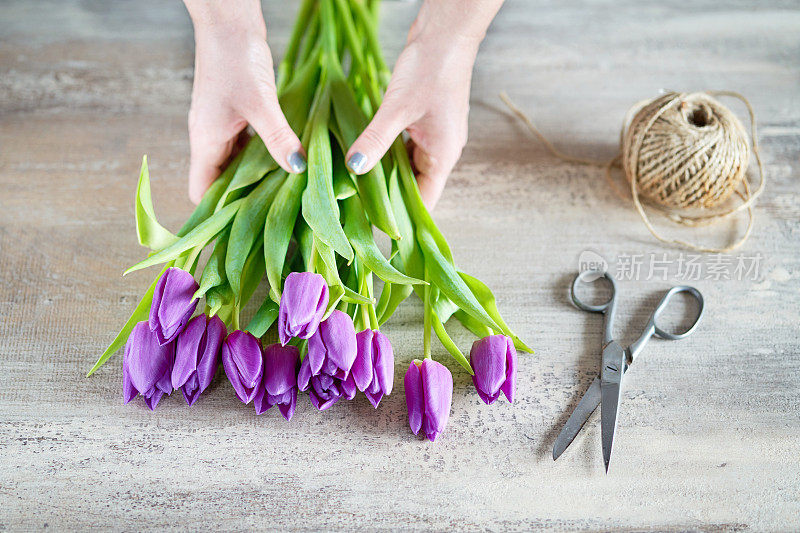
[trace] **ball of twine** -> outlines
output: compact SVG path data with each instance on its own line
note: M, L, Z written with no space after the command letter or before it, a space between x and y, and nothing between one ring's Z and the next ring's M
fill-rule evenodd
M741 246L751 234L753 223L753 204L764 188L765 178L758 148L754 112L747 99L738 93L726 91L688 93L671 92L635 104L626 114L620 137L620 154L606 163L570 156L559 151L542 135L527 116L502 92L500 97L556 157L569 162L606 167L606 176L619 195L624 196L611 177L611 168L621 166L630 186L630 195L634 205L648 229L660 241L706 252L728 252ZM717 223L743 210L748 212L748 225L742 237L731 245L721 248L703 246L677 239L664 238L653 226L645 210L643 202L676 223L685 226L704 226ZM760 180L753 192L746 177L751 151L747 131L735 114L713 96L729 96L741 100L748 109L751 126L752 153L757 161ZM734 207L725 207L734 193L742 201Z
M737 117L726 107L706 93L669 93L646 102L638 108L622 135L622 166L628 181L635 180L638 195L658 205L673 208L709 208L718 206L730 197L744 178L750 158L750 149L746 131Z

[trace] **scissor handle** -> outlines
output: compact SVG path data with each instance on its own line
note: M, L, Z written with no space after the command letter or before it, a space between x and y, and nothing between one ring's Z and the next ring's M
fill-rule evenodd
M682 285L673 287L667 291L665 293L650 317L643 333L629 348L629 364L636 358L650 337L654 335L660 338L668 340L677 340L682 339L690 335L696 328L704 312L704 300L702 294L695 288L690 286ZM672 333L661 328L656 323L660 314L668 305L671 298L677 293L687 293L694 297L698 303L699 308L696 317L693 322L685 331L678 333Z
M616 299L617 287L615 279L607 272L603 272L595 270L585 270L578 273L575 277L571 286L570 292L572 301L578 308L588 312L601 313L605 314L604 323L604 345L612 340L612 329L616 308ZM593 305L585 303L577 296L576 289L580 282L584 282L589 275L597 277L587 283L603 278L607 279L611 286L611 293L607 301L600 304Z

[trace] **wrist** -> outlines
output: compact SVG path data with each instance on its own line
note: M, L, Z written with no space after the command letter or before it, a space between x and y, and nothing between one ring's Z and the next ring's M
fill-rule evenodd
M420 10L411 32L417 31L419 37L423 37L427 40L438 40L447 41L456 46L477 49L484 38L491 22L502 4L503 0L474 0L467 2L460 0L425 0Z
M445 29L441 27L437 21L429 20L420 25L415 24L410 33L407 46L414 46L424 57L426 62L432 62L438 65L441 70L471 72L475 62L481 40L480 36L473 34L466 34L455 31L452 26Z
M208 38L229 38L236 36L255 37L266 40L266 28L261 10L261 6L259 0L234 0L230 1L214 0L183 0L194 26L196 40Z

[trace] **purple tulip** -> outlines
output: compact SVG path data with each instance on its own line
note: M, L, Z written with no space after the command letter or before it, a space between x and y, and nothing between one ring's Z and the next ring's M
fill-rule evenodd
M334 310L328 318L320 324L315 334L308 341L308 353L301 365L298 377L298 385L301 391L308 390L313 404L320 410L325 410L342 398L353 399L357 388L350 370L356 358L357 346L355 331L351 318L341 311Z
M209 318L205 314L201 314L191 320L183 331L178 337L175 344L175 361L171 375L172 386L176 389L181 389L184 397L190 406L194 404L201 394L210 384L216 372L219 362L221 346L227 334L225 324L216 316Z
M475 341L470 352L470 361L474 371L473 381L479 396L487 404L492 404L499 396L501 392L505 395L509 402L513 402L515 389L517 356L512 339L503 335L491 335Z
M329 299L329 291L324 279L321 275L308 272L292 272L286 278L279 308L278 327L280 343L285 346L292 337L308 339L315 333L326 311Z
M388 339L384 334L377 330L367 329L356 334L357 348L357 354L351 370L356 385L360 391L364 392L375 409L384 395L390 394L393 386L394 368L394 359L392 347Z
M140 393L149 408L153 411L164 393L168 395L174 390L171 384L170 375L174 360L174 344L161 345L155 335L150 330L147 322L142 321L135 325L126 344L123 359L123 387L124 403L126 404Z
M352 400L355 396L357 388L353 378L352 373L343 379L324 373L316 375L312 375L308 356L306 356L302 363L297 377L299 390L304 391L308 390L312 404L319 410L323 411L329 408L342 398Z
M452 398L453 385L452 376L449 370L439 363L427 358L422 361L416 360L412 361L405 375L404 382L410 427L415 435L422 429L429 440L433 442L444 429L448 421Z
M223 344L221 355L224 369L235 391L237 397L246 404L253 400L261 383L263 374L263 361L260 341L249 332L237 330L228 335Z
M195 310L198 300L193 297L199 286L190 273L178 268L171 267L167 269L158 281L155 288L149 318L149 327L156 335L160 344L164 345L174 340L184 329Z
M310 364L311 375L317 375L323 373L342 379L346 379L355 360L357 351L357 344L354 326L351 318L346 314L335 309L328 318L320 324L316 332L308 341L308 357Z
M285 347L279 344L271 344L265 348L263 355L263 376L262 383L254 399L255 413L259 415L276 404L280 412L287 421L291 419L295 411L297 396L297 371L299 360L299 351L297 347L289 345Z

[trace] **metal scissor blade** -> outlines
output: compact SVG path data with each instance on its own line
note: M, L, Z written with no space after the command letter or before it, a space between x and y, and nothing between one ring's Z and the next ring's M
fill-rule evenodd
M601 382L601 431L603 455L606 472L608 472L616 426L618 409L621 397L621 384L626 362L626 353L617 342L613 341L604 348L602 357Z
M601 385L600 378L596 377L591 384L570 416L556 439L553 450L553 460L556 460L566 449L572 442L588 419L600 403L601 399Z

